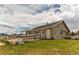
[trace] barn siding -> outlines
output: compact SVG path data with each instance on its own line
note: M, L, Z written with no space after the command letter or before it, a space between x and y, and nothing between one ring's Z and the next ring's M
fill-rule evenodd
M62 39L66 36L66 32L68 32L68 31L65 26L64 23L60 23L57 27L56 25L52 30L51 36L55 39ZM61 33L62 33L62 34L61 35Z

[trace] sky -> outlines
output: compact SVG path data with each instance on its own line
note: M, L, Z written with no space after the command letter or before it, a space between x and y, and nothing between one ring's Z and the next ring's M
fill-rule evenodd
M79 29L79 25L78 27L79 23L79 5L77 4L0 4L0 33L14 33L18 32L22 30L25 30L33 28L47 23L51 23L57 21L64 20L71 32L72 31L78 31Z

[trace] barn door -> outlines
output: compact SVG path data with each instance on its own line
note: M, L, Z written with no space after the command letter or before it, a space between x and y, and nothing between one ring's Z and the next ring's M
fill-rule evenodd
M51 39L50 30L51 29L46 29L46 39Z

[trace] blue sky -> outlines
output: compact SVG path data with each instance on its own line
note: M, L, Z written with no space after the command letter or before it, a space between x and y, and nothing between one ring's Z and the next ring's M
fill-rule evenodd
M55 21L64 20L68 26L71 31L75 31L79 30L79 25L78 27L79 23L79 5L73 4L16 4L12 5L14 4L10 4L4 5L6 4L0 4L0 25L1 23L0 28L0 32L5 33L10 33L14 32L13 33L17 31L22 29L23 27L23 29L26 28L31 28L41 25L48 23L46 22L50 23ZM2 26L5 25L7 26Z

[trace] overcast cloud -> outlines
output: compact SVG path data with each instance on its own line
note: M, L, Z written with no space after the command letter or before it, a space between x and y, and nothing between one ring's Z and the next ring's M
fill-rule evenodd
M53 5L49 4L51 5L44 4L32 5L28 4L18 5L14 4L16 5L6 5L2 4L4 5L0 5L0 32L5 33L15 32L22 29L23 27L23 29L26 28L32 28L36 26L43 25L41 24L46 24L47 22L50 23L55 21L64 20L71 31L75 31L79 30L79 25L78 27L79 23L79 5L75 5L67 4L69 5L63 4L62 5L56 4L51 4ZM5 25L7 26L2 26Z

